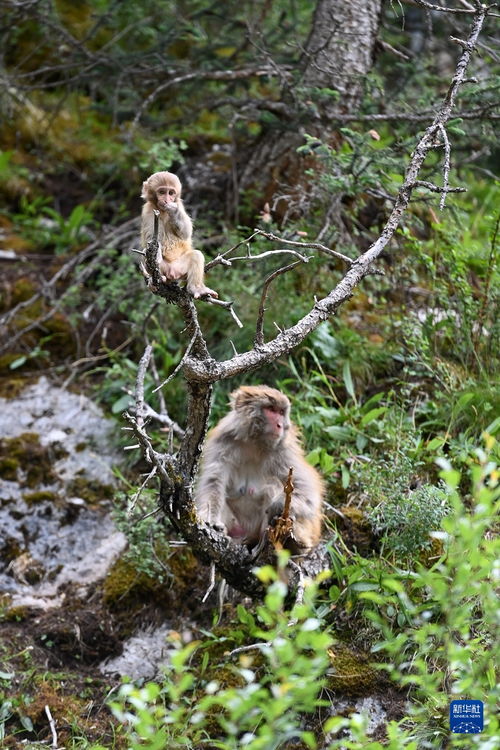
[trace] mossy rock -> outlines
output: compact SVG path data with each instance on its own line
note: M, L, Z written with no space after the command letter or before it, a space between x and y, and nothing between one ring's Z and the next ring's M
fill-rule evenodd
M123 559L119 559L112 566L103 584L103 601L111 610L136 610L152 600L159 604L162 598L170 599L167 587L162 583L143 572L139 572L132 564Z
M88 503L92 505L101 503L102 501L111 499L114 495L115 489L110 485L104 484L96 480L78 477L68 484L67 491L68 496L74 496L82 498Z
M371 664L367 655L353 650L344 644L339 643L327 650L331 666L328 671L328 678L327 687L339 693L351 696L360 696L369 694L380 681L380 674Z
M60 457L59 454L55 454L53 448L46 448L40 444L39 435L36 433L26 432L14 438L0 440L0 451L4 456L18 462L18 467L24 474L23 485L30 487L36 487L41 484L48 484L54 482L57 478L53 470L54 459Z
M23 497L24 501L29 505L35 505L41 503L45 501L53 502L57 502L59 498L58 494L54 492L46 490L37 491L24 494Z
M19 462L17 458L7 457L0 458L0 477L5 480L12 481L16 481L17 477L17 473L19 466Z
M8 363L5 368L2 364L4 358L0 356L0 372L5 369L8 370L8 376L0 378L0 397L8 399L14 399L21 393L29 382L29 380L20 377L16 378L12 378L12 372L9 367L10 363L16 359L18 355L14 354L9 354L7 357Z

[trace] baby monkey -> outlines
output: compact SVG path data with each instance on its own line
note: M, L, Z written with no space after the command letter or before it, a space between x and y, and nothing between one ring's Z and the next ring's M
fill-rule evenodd
M162 280L166 282L187 278L187 291L196 298L208 295L218 297L217 293L204 284L204 258L201 252L192 247L192 222L184 207L181 197L182 184L175 174L165 171L153 173L143 184L141 196L145 202L142 211L141 239L143 247L152 239L154 228L154 210L160 211L158 237L159 249L158 264Z
M231 410L208 435L203 452L201 468L195 492L195 503L200 517L209 524L223 531L236 542L252 548L258 543L274 518L282 514L284 503L284 487L290 467L292 467L294 489L291 499L290 516L293 520L293 542L289 545L294 553L302 553L313 547L319 542L321 531L322 500L324 491L323 483L317 471L306 462L296 428L289 420L290 402L284 394L270 386L242 386L231 394Z

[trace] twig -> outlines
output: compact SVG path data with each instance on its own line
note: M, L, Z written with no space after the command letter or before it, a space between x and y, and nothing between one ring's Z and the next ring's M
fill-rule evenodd
M131 499L127 508L126 514L129 519L134 510L140 496L142 492L150 480L156 475L157 471L157 467L153 466L152 470L149 473L146 478L138 489L134 494Z
M447 194L449 192L449 178L451 157L450 156L451 150L447 132L443 124L439 122L439 129L443 138L445 154L444 156L443 175L443 192L439 203L440 211L444 209Z
M207 296L202 298L202 301L218 306L228 309L239 328L244 328L242 323L236 314L234 310L232 301L226 301L209 296Z
M262 642L239 647L229 652L228 656L231 657L237 654L246 652L254 650L263 650L270 649L271 644L267 642Z
M206 591L202 599L202 603L204 603L208 598L215 585L215 564L212 562L210 566L210 579L209 586Z
M196 332L191 339L182 358L169 376L159 385L152 391L155 393L169 383L176 375L182 367L186 358L188 357L195 342L199 332Z
M58 746L58 738L54 719L53 718L49 706L45 705L44 709L48 719L51 732L52 736L52 749L57 750Z
M302 255L296 251L289 249L276 249L263 252L256 255L252 255L249 253L244 256L237 256L231 259L232 261L243 260L252 260L250 261L260 260L264 258L281 254L285 254L294 256L299 258L302 262L306 262L310 259L306 256Z
M169 456L155 451L152 445L151 440L145 431L137 423L135 416L125 411L124 416L130 423L142 449L145 458L148 462L153 464L157 469L162 478L169 487L173 486L173 483L165 468L166 462L172 470L173 468L172 460Z
M271 233L258 229L254 232L270 240L297 247L304 247L317 250L333 257L341 259L350 266L355 262L351 258L320 243L314 242L294 241L281 238Z
M136 378L135 395L135 411L137 423L138 426L142 427L144 423L144 381L145 375L152 353L152 346L148 344L140 360Z
M218 254L214 259L205 264L205 271L207 271L218 264L231 265L231 261L226 260L226 256L240 247L245 244L247 245L259 232L259 230L255 230L249 237L239 242L227 250L222 253Z
M263 327L265 307L264 307L268 292L269 287L273 280L282 274L287 272L303 262L300 260L279 269L278 269L268 276L264 283L263 290L261 297L257 318L256 329L254 340L254 347L261 347L264 343Z
M412 183L412 187L423 187L433 192L445 194L450 193L456 193L467 192L467 189L462 187L441 187L434 184L428 181L422 180L416 180Z
M294 488L293 481L293 469L291 466L284 486L285 500L283 510L281 515L275 522L274 526L268 529L268 537L275 548L279 549L283 547L285 541L291 536L293 536L293 521L290 517L290 510L292 495Z

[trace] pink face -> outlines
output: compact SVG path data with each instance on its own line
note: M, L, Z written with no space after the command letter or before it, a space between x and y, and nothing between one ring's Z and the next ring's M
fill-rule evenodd
M288 425L288 420L285 408L275 407L264 407L263 411L267 421L267 433L271 436L278 442L283 438L285 430Z
M166 210L169 204L175 204L177 201L177 192L175 188L166 185L162 185L155 190L157 206L160 211Z

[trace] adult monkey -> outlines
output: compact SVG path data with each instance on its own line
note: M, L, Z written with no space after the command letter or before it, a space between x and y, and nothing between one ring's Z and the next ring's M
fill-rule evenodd
M250 548L258 544L273 519L282 514L284 502L284 485L292 466L294 490L291 499L290 517L293 521L293 539L289 545L293 552L301 553L315 546L320 541L322 507L323 483L317 471L306 462L296 429L289 419L290 402L284 394L270 386L242 386L231 394L231 410L208 435L204 448L200 473L195 492L195 503L200 517L209 524L223 531L237 543L245 544Z
M218 293L204 285L204 255L192 247L192 222L184 207L181 197L182 186L178 176L167 171L155 172L143 182L141 197L145 200L142 212L141 237L143 248L152 239L154 231L154 210L160 211L159 221L158 240L159 247L158 264L162 280L166 282L186 278L188 291L195 299L206 295L218 298Z

